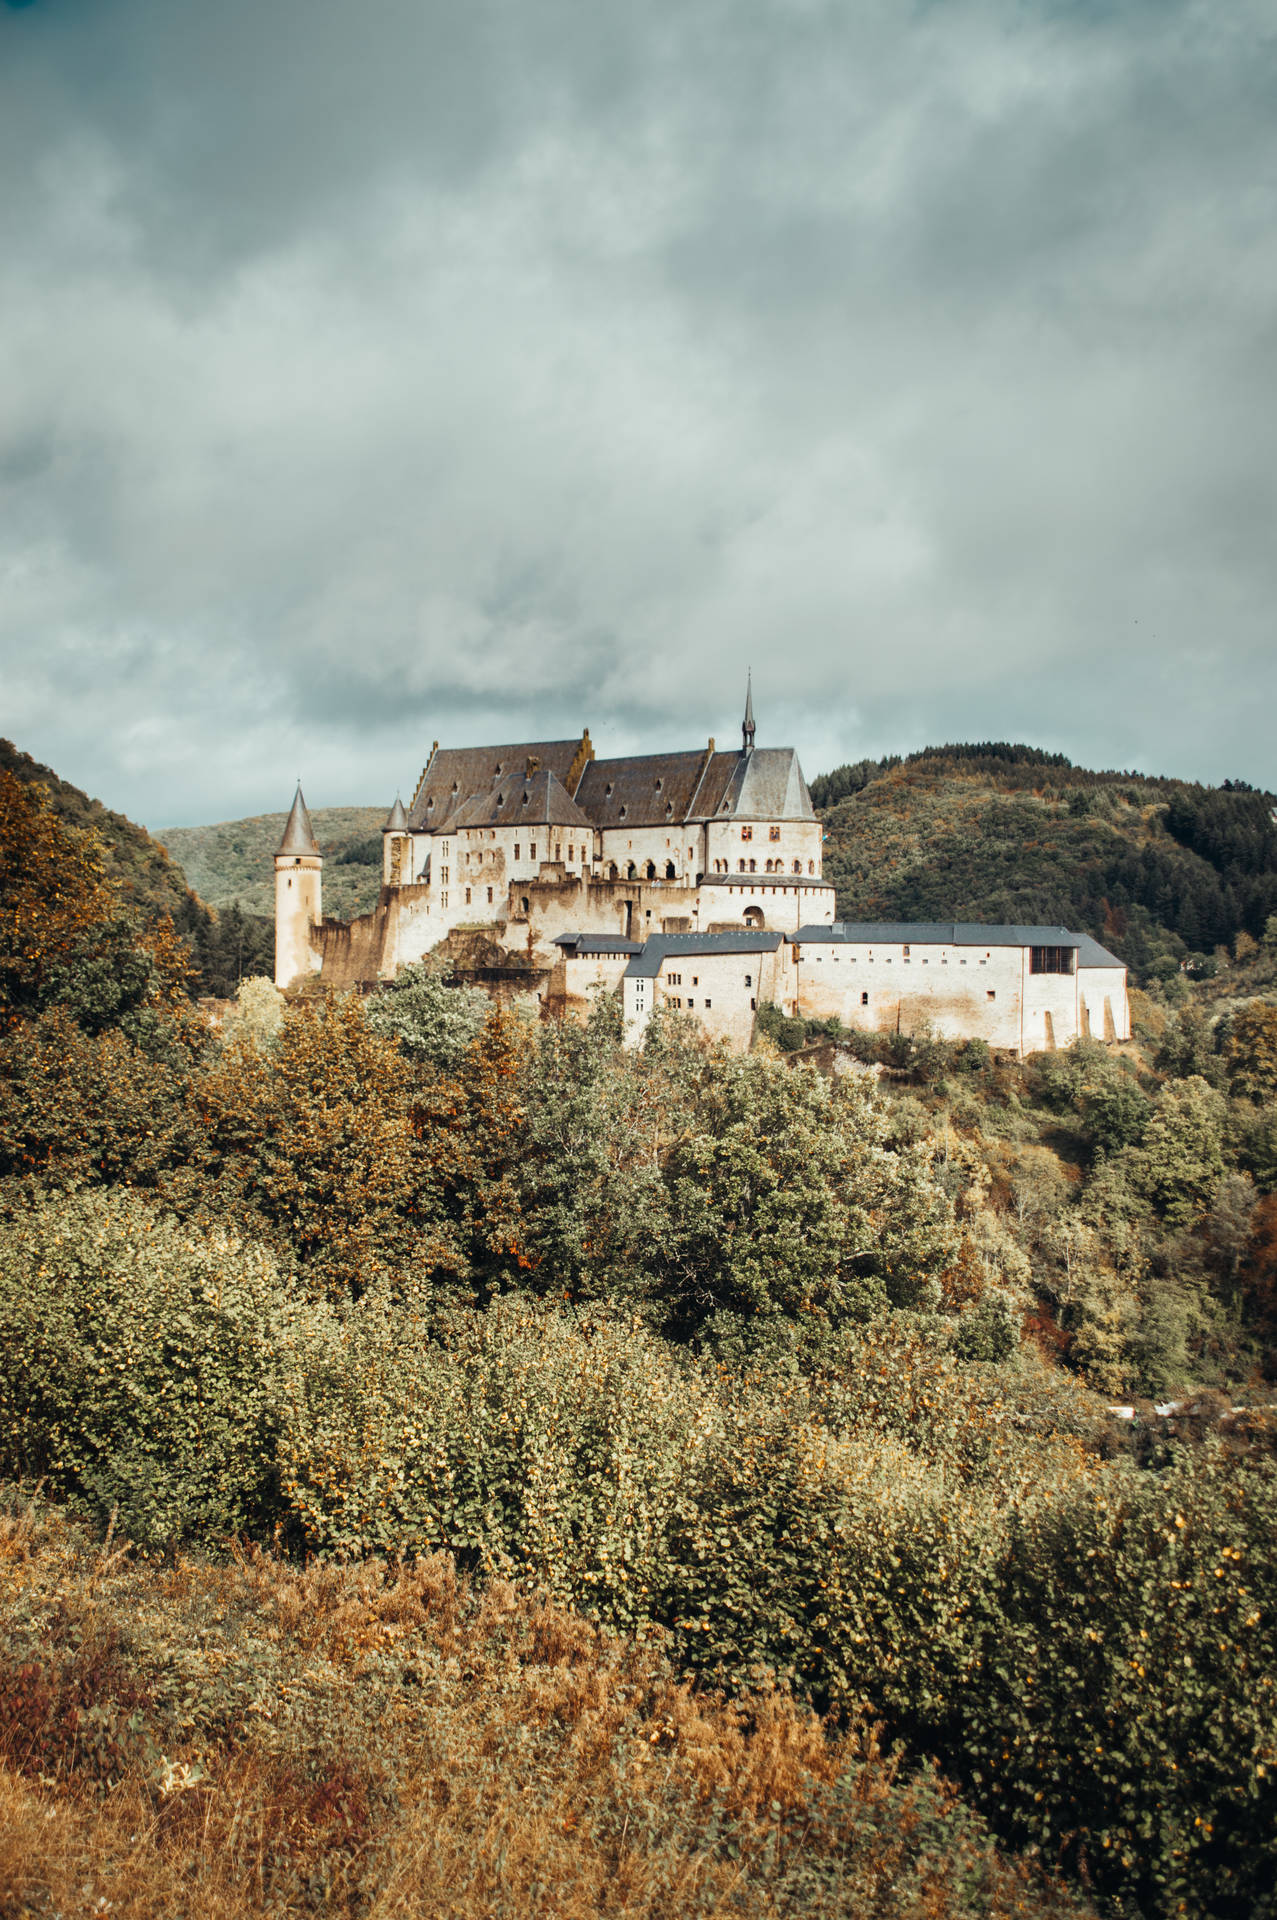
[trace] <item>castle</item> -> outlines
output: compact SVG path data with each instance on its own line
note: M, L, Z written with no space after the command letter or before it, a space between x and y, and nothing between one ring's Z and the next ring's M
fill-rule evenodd
M756 747L752 688L748 687L740 746L598 761L589 738L441 751L436 741L407 808L397 797L383 829L382 888L374 910L348 923L322 917L322 861L299 784L276 857L276 984L283 989L312 974L340 988L371 988L443 945L466 976L503 995L533 995L543 1013L580 1014L597 988L620 991L628 1039L636 1042L661 1004L694 1014L708 1032L743 1050L751 1043L758 1006L771 1002L787 1014L841 1019L845 1026L910 1031L923 1022L949 1037L980 1037L1020 1055L1091 1033L1114 1041L1129 1037L1125 968L1093 940L1062 928L835 924L834 890L822 873L822 832L794 749Z

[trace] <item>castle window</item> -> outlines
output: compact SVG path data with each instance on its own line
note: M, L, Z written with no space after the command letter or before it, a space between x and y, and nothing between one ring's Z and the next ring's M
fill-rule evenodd
M570 863L574 861L575 857L575 850L573 845L569 843L568 850L568 859Z
M535 861L537 857L537 849L535 843L531 843L529 850L529 859Z
M514 843L513 856L517 862L521 856L520 843Z
M696 987L699 983L699 976L692 976L692 985Z
M690 1009L694 1008L695 1002L693 998L689 997L687 1001L687 1007Z
M911 952L910 945L907 944L902 947L903 957L907 959L910 958Z
M465 904L471 904L471 889L468 885L465 889Z
M663 788L663 780L661 777L657 777L655 781L655 791L660 792Z
M781 840L781 828L777 825L772 825L769 829L769 839L774 842Z
M623 821L627 816L627 805L623 803L619 810L619 816Z
M487 889L487 901L490 905L493 901L493 888L489 886Z
M741 839L746 842L752 840L752 825L743 825L741 829Z
M751 1010L756 1011L757 1007L757 1002L756 998L751 998L750 1003Z
M1034 947L1030 948L1030 974L1073 974L1075 949L1058 947Z
M745 988L748 988L752 986L752 974L746 974L744 981Z
M756 859L751 858L749 862L749 871L752 873L756 871Z
M555 851L555 858L556 862L562 862L562 846L557 844Z
M614 783L610 782L606 785L605 794L605 798L610 798L614 790Z
M808 861L808 871L810 875L814 875L815 868L814 861Z
M523 895L521 902L522 913L526 916L529 911L529 898Z
M742 857L739 862L739 871L743 874L746 870L746 863L744 858Z
M793 863L793 871L795 875L800 875L802 871L802 865L801 860L796 859Z
M676 869L673 861L669 861L666 865L665 876L667 880L672 880L676 878Z
M994 1000L996 996L996 991L991 989L987 991L987 998L990 1000Z
M869 995L867 991L861 993L861 1005L868 1008L869 1002Z
M711 999L707 997L704 1001L704 1006L707 1010L711 1007L712 1003Z

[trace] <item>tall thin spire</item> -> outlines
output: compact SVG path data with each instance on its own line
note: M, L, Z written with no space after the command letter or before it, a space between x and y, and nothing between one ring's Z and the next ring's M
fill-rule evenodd
M318 848L299 780L292 806L276 856L314 856L320 854Z
M743 752L750 753L754 750L755 726L752 703L752 669L747 675L747 694L742 732L743 736Z

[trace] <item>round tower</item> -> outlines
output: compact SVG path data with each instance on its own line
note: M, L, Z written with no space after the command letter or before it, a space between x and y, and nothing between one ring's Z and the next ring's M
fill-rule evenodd
M312 949L310 934L322 917L321 890L322 860L299 783L280 845L275 855L275 916L276 938L275 983L282 991L299 976L320 970L323 958Z
M383 887L397 887L412 877L410 871L405 872L405 862L409 841L407 816L399 793L383 827Z

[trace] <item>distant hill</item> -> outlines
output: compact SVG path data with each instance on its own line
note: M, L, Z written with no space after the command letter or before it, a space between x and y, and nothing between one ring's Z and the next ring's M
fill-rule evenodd
M1216 788L1129 773L1093 772L1026 745L985 743L928 748L907 757L844 766L812 781L812 799L826 827L825 874L835 884L839 917L916 919L956 917L990 921L1062 923L1100 938L1143 977L1177 969L1195 955L1203 972L1216 945L1231 944L1241 929L1259 937L1277 906L1277 832L1274 796L1238 782Z
M206 826L161 830L160 840L177 859L202 898L216 909L228 908L237 903L246 912L270 916L274 914L274 856L288 815L279 812ZM311 819L324 859L322 886L324 913L345 919L370 910L376 903L382 872L382 830L387 812L383 806L311 809Z

